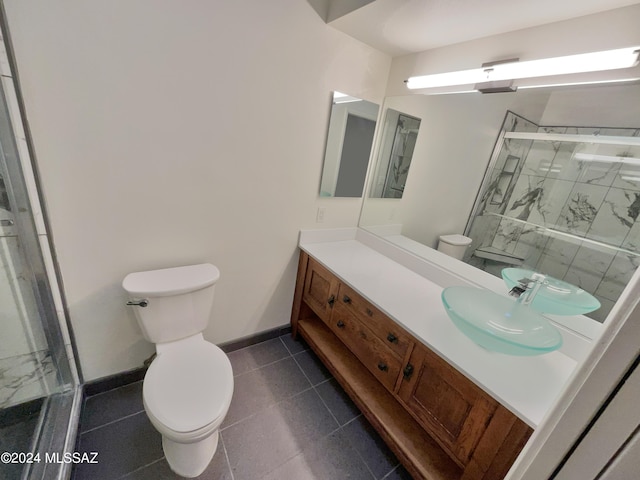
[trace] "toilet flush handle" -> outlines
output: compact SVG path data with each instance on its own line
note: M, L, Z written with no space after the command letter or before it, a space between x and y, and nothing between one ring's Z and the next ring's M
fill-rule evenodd
M125 304L129 306L134 306L147 307L149 302L145 299L141 299L143 300L131 301L129 301Z

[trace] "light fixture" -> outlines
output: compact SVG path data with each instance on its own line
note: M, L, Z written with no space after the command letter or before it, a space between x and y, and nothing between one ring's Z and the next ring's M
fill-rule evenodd
M583 153L575 153L574 156L575 159L581 161L588 161L606 163L620 163L632 165L640 165L640 158L621 156L604 155Z
M426 89L442 87L492 83L496 84L521 79L556 76L630 68L637 65L640 47L627 48L527 61L520 61L513 59L484 65L480 68L460 71L412 77L405 81L409 89Z

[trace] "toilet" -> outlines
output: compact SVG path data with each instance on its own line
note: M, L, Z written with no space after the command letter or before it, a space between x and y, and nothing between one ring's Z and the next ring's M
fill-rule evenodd
M439 240L437 250L459 260L462 260L468 246L472 243L472 239L463 235L457 234L453 234L449 235L443 235L439 237Z
M227 413L231 402L234 386L232 367L226 354L217 346L205 340L202 333L208 323L213 301L215 284L220 276L219 269L210 264L195 265L133 273L126 276L122 284L131 299L127 304L133 306L140 327L145 338L155 344L157 355L149 367L143 382L143 401L145 410L152 424L161 435L164 453L172 470L179 475L191 478L202 474L212 459L218 444L219 428Z

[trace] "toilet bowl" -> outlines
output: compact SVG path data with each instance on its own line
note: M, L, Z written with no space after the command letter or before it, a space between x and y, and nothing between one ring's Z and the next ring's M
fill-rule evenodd
M129 274L123 282L123 286L133 300L128 304L136 306L136 316L145 337L156 344L157 355L149 367L143 382L143 404L149 420L162 436L162 444L166 459L173 471L182 476L192 478L204 472L214 455L218 445L219 429L228 411L232 399L234 382L231 364L225 353L217 346L206 341L201 332L207 324L213 298L214 285L219 277L217 267L205 264Z

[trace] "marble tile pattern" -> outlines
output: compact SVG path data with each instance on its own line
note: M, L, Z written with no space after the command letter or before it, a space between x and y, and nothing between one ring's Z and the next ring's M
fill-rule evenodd
M34 352L10 357L0 360L0 409L12 406L26 401L45 396L51 393L51 388L57 381L55 368L48 350Z
M488 245L525 260L524 266L577 285L596 296L602 303L601 309L589 316L603 321L640 262L640 161L640 147L634 146L508 139L504 142L483 198L481 214L477 216L469 233L474 242L465 259L470 263L474 261L472 253L475 248ZM501 206L491 205L492 188L496 188L508 155L524 155ZM576 134L640 137L640 129L621 129L590 127L539 127L538 132ZM487 265L475 258L475 264L495 274L507 265ZM490 216L498 212L502 217Z

